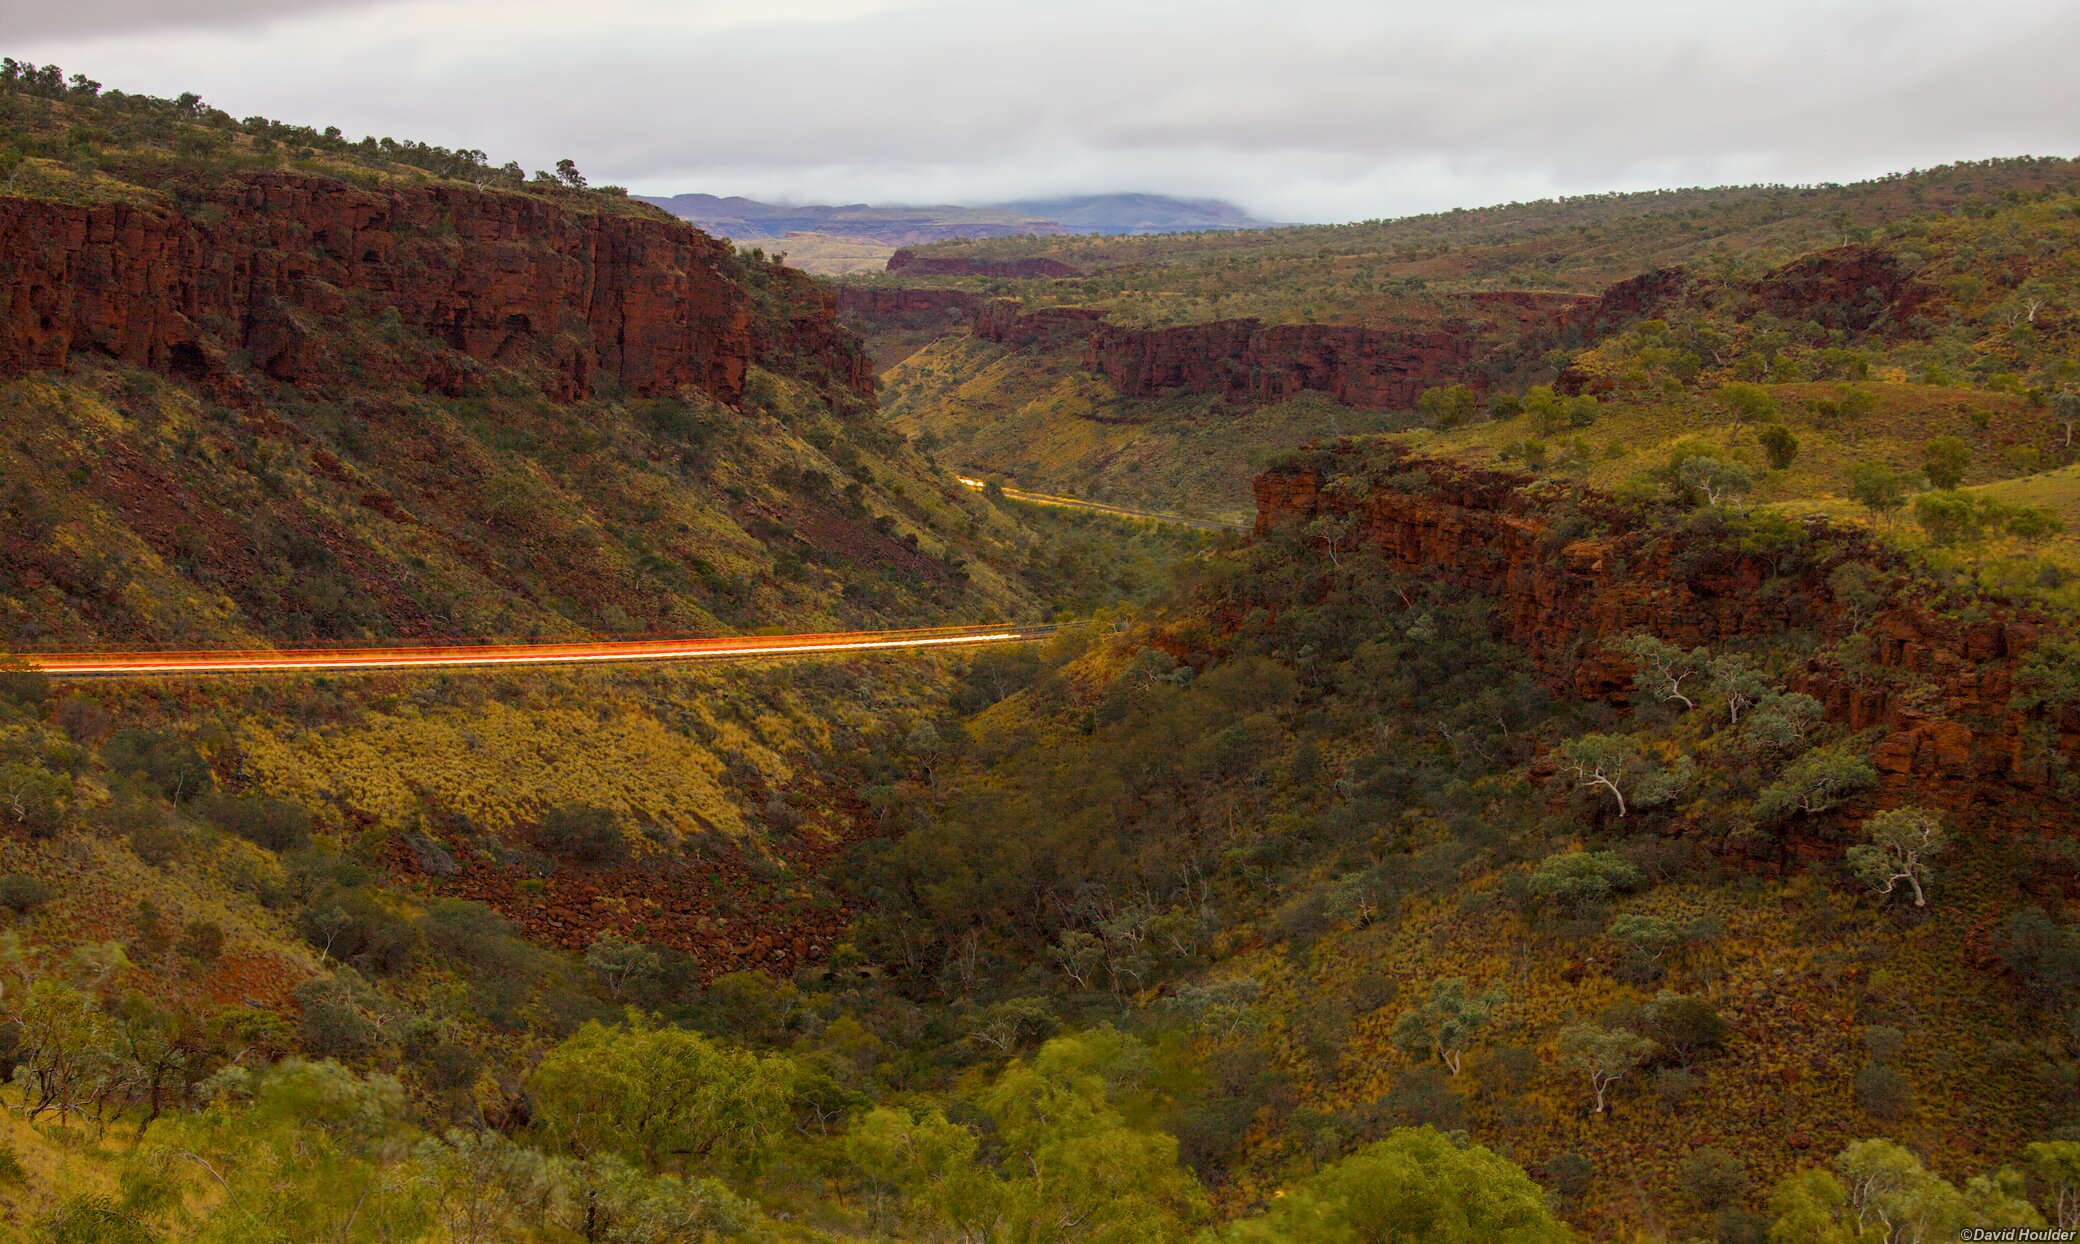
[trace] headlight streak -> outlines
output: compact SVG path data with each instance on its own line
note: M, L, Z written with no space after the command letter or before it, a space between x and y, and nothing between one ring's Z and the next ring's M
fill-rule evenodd
M935 630L657 641L602 641L586 643L254 652L75 653L13 654L13 658L53 678L194 675L285 672L346 672L685 661L819 655L1027 642L1052 636L1058 627L1043 625L993 628L946 628Z

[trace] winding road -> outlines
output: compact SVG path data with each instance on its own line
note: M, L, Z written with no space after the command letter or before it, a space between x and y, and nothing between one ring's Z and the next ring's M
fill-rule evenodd
M457 644L378 648L229 651L157 651L11 654L9 658L50 676L61 678L240 674L282 672L338 672L677 662L849 654L1029 642L1049 637L1059 629L1056 625L1000 625L794 635L558 642L522 644Z
M1004 497L1012 501L1085 511L1118 517L1184 526L1201 530L1245 532L1251 529L1249 523L1195 518L1052 494L1031 491L1000 483L999 487ZM959 474L957 481L971 490L981 491L989 487L987 478Z

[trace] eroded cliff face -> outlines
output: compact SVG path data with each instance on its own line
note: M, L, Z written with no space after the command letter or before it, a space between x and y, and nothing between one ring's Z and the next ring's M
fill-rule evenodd
M961 290L853 285L839 289L839 311L871 327L919 329L963 319L978 338L1025 348L1082 347L1082 365L1128 397L1152 398L1179 391L1218 397L1240 404L1278 402L1314 390L1354 407L1411 408L1424 388L1457 382L1484 389L1488 381L1480 364L1511 339L1542 340L1594 300L1532 291L1492 291L1467 295L1460 301L1465 313L1436 321L1381 327L1337 324L1264 324L1254 319L1231 319L1151 329L1108 322L1102 309L1079 307L1027 307L1018 299L993 299Z
M636 396L663 395L691 386L732 404L740 397L752 347L746 294L730 277L728 247L688 226L639 216L577 214L541 197L438 186L374 191L324 179L269 173L244 176L182 206L116 203L79 205L0 197L0 375L63 366L85 352L193 379L222 375L235 351L268 376L293 385L322 382L339 366L333 348L349 315L384 320L433 338L450 358L434 359L416 379L449 391L477 364L525 368L559 399L581 399L607 374Z
M1396 566L1494 596L1508 637L1528 650L1555 684L1587 698L1623 704L1631 688L1632 665L1612 647L1622 637L1642 630L1684 647L1807 630L1827 645L1800 669L1792 683L1824 704L1830 720L1880 732L1873 761L1887 778L1884 798L1977 810L2050 828L2061 814L2069 831L2072 813L2054 809L2048 796L2054 756L2080 764L2080 710L2016 707L2017 667L2053 625L2022 609L1980 601L1965 622L1941 612L1927 594L1908 591L1896 557L1871 547L1860 531L1814 525L1823 553L1782 575L1758 555L1686 541L1607 498L1537 484L1529 478L1391 451L1370 465L1377 485L1355 495L1321 487L1328 477L1363 469L1354 449L1337 446L1317 465L1267 472L1255 481L1259 534L1326 515L1355 517L1364 538ZM1861 617L1828 587L1832 570L1851 558L1876 563L1897 581L1881 606ZM1869 639L1860 665L1852 670L1830 649L1854 632ZM1570 541L1557 533L1563 513L1585 517L1603 533Z
M870 322L891 321L912 318L971 321L990 301L987 297L955 289L846 284L836 287L835 306L839 314L859 317Z
M972 328L976 335L988 340L1025 347L1057 347L1085 340L1102 324L1103 312L1097 309L1073 307L1049 307L1027 311L1017 299L995 299L984 304L973 317Z

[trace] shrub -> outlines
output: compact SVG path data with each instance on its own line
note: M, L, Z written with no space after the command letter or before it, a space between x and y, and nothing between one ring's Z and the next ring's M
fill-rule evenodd
M1543 1184L1558 1196L1570 1200L1578 1199L1589 1188L1594 1172L1591 1163L1581 1154L1569 1151L1555 1155L1544 1163L1541 1171Z
M535 833L535 844L550 855L576 863L595 866L617 864L628 857L628 843L617 816L611 809L573 803L555 806L545 813Z
M189 922L184 928L177 947L184 956L205 964L212 963L221 955L224 941L223 929L214 922L198 919Z
M441 899L432 903L420 925L426 943L446 960L476 973L497 969L509 972L529 958L529 948L519 939L511 923L489 907L471 900Z
M1454 384L1426 389L1418 396L1417 409L1435 428L1446 429L1458 426L1472 417L1477 408L1477 400L1472 391L1463 385Z
M1643 1008L1644 1033L1686 1066L1722 1052L1732 1029L1710 1003L1700 998L1664 992Z
M43 904L48 899L48 888L40 879L24 874L8 874L0 877L0 905L18 915L25 915Z
M1932 438L1923 448L1923 473L1933 487L1943 490L1955 489L1961 482L1972 460L1971 448L1960 438L1952 436Z
M1772 423L1763 428L1757 436L1772 470L1786 470L1796 458L1800 444L1798 439L1785 425Z
M1399 1076L1381 1100L1382 1110L1399 1126L1416 1127L1428 1125L1447 1132L1462 1128L1465 1122L1464 1099L1451 1085L1448 1075L1437 1066L1428 1064L1410 1068Z
M50 679L38 671L15 666L0 660L0 703L11 702L27 707L41 706L48 699L50 692Z
M1360 1150L1307 1179L1259 1218L1244 1220L1216 1238L1235 1242L1303 1240L1343 1241L1420 1239L1444 1244L1505 1239L1520 1244L1555 1244L1575 1237L1553 1214L1538 1186L1509 1161L1475 1144L1457 1143L1432 1129L1405 1129ZM1153 1231L1133 1238L1158 1238Z
M381 1030L373 1016L375 997L365 982L350 971L331 976L314 978L298 985L292 990L301 1010L300 1033L304 1050L322 1057L356 1058L374 1051L382 1040Z
M1899 1072L1881 1063L1871 1062L1860 1069L1854 1078L1854 1091L1859 1106L1876 1119L1888 1122L1897 1120L1911 1108L1911 1087Z
M1720 1210L1737 1201L1747 1188L1748 1174L1744 1163L1732 1154L1714 1147L1705 1147L1694 1151L1684 1160L1679 1173L1679 1184L1687 1196L1704 1212Z
M1524 1046L1506 1045L1489 1050L1476 1065L1476 1077L1483 1087L1493 1092L1520 1093L1536 1081L1541 1064L1535 1051Z
M2040 468L2042 461L2041 451L2036 446L2026 445L2011 445L2003 452L2002 459L2004 468L2014 474L2021 475L2032 474Z
M51 838L62 827L73 787L68 779L33 765L17 762L0 766L0 828L11 828L37 840Z
M1674 1108L1680 1106L1691 1098L1701 1086L1702 1080L1696 1073L1680 1068L1665 1068L1654 1075L1651 1086L1655 1094L1667 1107Z
M1540 862L1529 878L1528 885L1531 893L1565 912L1575 913L1588 904L1600 902L1616 892L1628 891L1638 886L1644 879L1638 869L1612 852L1571 852L1551 856Z
M102 750L103 760L112 770L138 780L164 797L177 803L200 797L214 787L213 779L207 763L191 743L165 731L141 728L127 728L112 735Z
M310 839L311 817L303 807L293 802L264 795L235 796L213 793L197 801L197 810L203 818L219 828L273 851L284 851L307 845Z
M1934 492L1916 496L1913 507L1914 518L1935 545L1946 546L1978 538L1984 526L1989 513L1980 500L1965 494L1953 492Z

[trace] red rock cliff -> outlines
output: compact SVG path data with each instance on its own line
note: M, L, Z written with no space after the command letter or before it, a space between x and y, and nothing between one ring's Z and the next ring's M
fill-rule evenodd
M1898 571L1896 558L1870 547L1859 531L1819 527L1829 551L1786 580L1772 576L1761 558L1727 548L1699 548L1593 493L1562 497L1527 478L1393 452L1371 464L1376 479L1421 471L1422 484L1380 482L1357 497L1321 489L1326 477L1365 468L1354 450L1322 450L1315 464L1265 473L1255 481L1259 534L1326 513L1355 515L1365 536L1393 565L1495 596L1508 637L1525 646L1554 680L1586 697L1622 702L1630 686L1631 666L1607 646L1615 638L1643 630L1685 647L1805 629L1837 642L1853 630L1850 612L1828 587L1828 572L1852 556ZM1870 670L1853 673L1831 656L1809 660L1794 682L1825 705L1830 719L1883 733L1873 758L1898 798L2019 815L2009 801L2045 795L2051 750L2080 762L2080 710L2018 709L2011 704L2018 664L2052 625L2024 610L1982 602L1969 623L1939 614L1926 596L1898 590L1864 623ZM1556 543L1554 521L1562 507L1588 515L1606 534Z
M972 326L975 335L988 340L1022 346L1058 346L1085 339L1101 323L1103 312L1097 309L1070 307L1049 307L1026 311L1018 300L998 299L984 304L974 316Z
M959 317L970 321L990 301L987 297L956 289L846 284L837 286L835 307L838 313L874 322L915 318L927 319Z
M612 374L633 394L658 396L692 385L730 403L739 399L751 348L746 295L729 277L729 248L687 225L637 216L578 214L542 197L440 186L373 191L325 179L270 173L245 176L188 205L68 204L0 197L0 374L64 367L77 352L93 352L167 373L210 374L231 351L245 351L255 367L289 384L319 381L326 371L323 323L353 311L373 316L393 307L402 321L473 361L530 368L557 397L586 396L598 374Z

